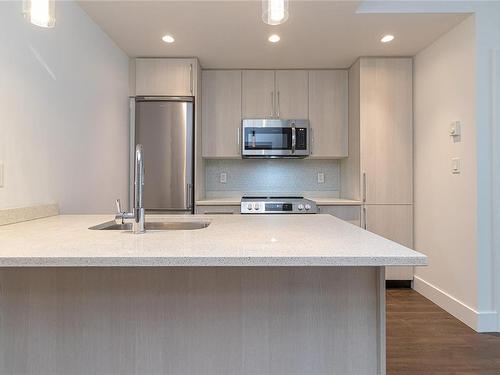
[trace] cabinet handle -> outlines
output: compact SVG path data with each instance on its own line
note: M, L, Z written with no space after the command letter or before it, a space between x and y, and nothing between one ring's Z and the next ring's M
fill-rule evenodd
M309 137L310 138L309 143L309 154L312 155L313 155L314 136L314 133L313 128L310 128L309 131L310 132Z
M237 127L237 149L238 147L237 152L239 154L241 154L241 143L240 145L241 138L240 127Z
M366 206L363 206L363 227L366 231L367 229L367 213Z
M274 93L273 91L270 93L271 97L271 105L272 103L271 110L271 118L274 118L275 116L275 102Z
M277 94L277 117L280 118L280 91L278 91Z
M362 190L362 198L363 202L366 202L367 187L366 174L367 173L363 172Z
M193 64L190 64L190 92L192 96L193 94Z

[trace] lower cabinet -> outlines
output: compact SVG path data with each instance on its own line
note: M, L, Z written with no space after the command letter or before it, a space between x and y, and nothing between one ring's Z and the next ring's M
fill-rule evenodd
M196 214L206 214L210 215L225 214L240 214L240 207L239 205L235 206L227 205L213 205L215 206L199 205L201 206L196 206L195 211Z
M329 214L343 220L355 225L360 226L361 224L361 207L354 205L335 205L325 206L321 205L319 208L319 213L324 214Z
M366 229L379 235L413 249L413 205L365 205L363 215ZM413 267L408 266L386 267L386 280L413 280Z

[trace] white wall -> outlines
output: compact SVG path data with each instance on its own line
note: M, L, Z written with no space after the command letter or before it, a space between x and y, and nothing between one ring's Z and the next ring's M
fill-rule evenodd
M477 306L477 255L476 156L475 60L475 33L474 16L471 16L415 56L414 73L414 210L414 237L415 249L424 253L429 257L429 266L416 269L415 288L427 294L432 286L464 305L461 312L459 306L448 306L457 309L456 314L471 325L475 325ZM455 120L462 121L462 135L459 142L448 135L448 127ZM461 158L461 174L451 174L451 160L454 156Z
M127 195L128 95L128 58L87 15L75 2L56 2L56 28L42 29L26 22L21 13L21 2L0 2L0 162L4 163L4 187L0 189L0 208L59 202L62 213L109 213L114 211L114 199L120 197L126 202Z

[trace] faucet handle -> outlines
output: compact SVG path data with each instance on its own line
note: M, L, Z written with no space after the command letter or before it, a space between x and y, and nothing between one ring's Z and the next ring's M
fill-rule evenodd
M120 199L116 199L116 204L117 212L120 213L118 214L123 213L121 205L121 203Z

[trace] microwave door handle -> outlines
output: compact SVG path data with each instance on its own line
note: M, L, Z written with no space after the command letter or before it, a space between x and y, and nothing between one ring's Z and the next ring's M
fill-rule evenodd
M295 153L296 145L296 129L294 125L292 128L292 138L291 151L293 155Z

